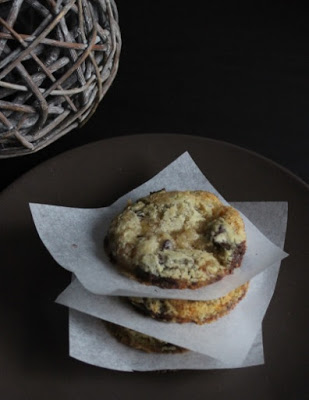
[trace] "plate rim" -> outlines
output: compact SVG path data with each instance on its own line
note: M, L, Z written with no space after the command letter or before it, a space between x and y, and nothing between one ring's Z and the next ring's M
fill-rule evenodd
M173 133L136 133L138 134L119 135L104 139L89 142L61 152L39 163L23 173L0 191L0 198L5 195L6 192L11 190L16 185L34 171L39 168L44 168L44 166L56 159L67 155L76 151L82 151L83 148L92 147L99 143L116 141L118 140L132 138L133 141L134 138L147 137L167 137L182 137L195 140L199 140L205 142L210 142L228 147L240 151L244 152L260 160L265 162L271 166L276 168L293 179L305 189L309 192L309 184L287 168L269 158L254 151L226 141L196 135Z

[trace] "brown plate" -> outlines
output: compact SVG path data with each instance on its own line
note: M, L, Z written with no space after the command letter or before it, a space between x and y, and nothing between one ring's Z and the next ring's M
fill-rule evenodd
M308 261L309 187L288 171L272 162L253 153L226 143L184 135L139 135L110 139L90 144L62 154L42 164L23 176L0 194L1 287L0 300L2 329L0 344L0 399L7 399L121 399L208 399L301 399L305 397L306 354L308 356L307 306ZM289 217L286 244L290 257L283 262L274 296L264 321L263 330L266 363L262 366L241 369L210 371L182 371L163 373L123 373L93 367L68 357L68 335L67 310L54 303L54 299L70 281L70 274L56 265L39 240L32 222L28 206L29 201L77 207L97 207L109 205L121 195L150 178L187 149L196 163L228 201L285 200L289 201Z

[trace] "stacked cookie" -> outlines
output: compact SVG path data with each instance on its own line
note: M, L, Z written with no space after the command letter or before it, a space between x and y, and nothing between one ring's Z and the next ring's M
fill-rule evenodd
M113 262L123 274L144 284L157 286L167 289L196 289L210 284L222 279L240 265L246 249L246 236L243 222L239 213L234 208L224 205L214 194L202 191L172 192L161 190L128 205L111 223L106 239L106 248ZM245 284L224 296L214 300L202 301L144 298L132 297L127 299L135 309L156 320L174 323L185 323L192 322L198 324L210 323L222 317L235 307L247 292L248 284ZM182 348L153 338L130 329L108 323L108 329L121 342L135 348L150 352L171 353L185 351Z

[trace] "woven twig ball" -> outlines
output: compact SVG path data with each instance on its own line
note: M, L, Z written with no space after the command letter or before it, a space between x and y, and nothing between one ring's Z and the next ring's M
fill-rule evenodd
M32 153L41 149L73 129L84 123L93 113L111 84L117 72L121 42L116 5L113 0L0 0L0 158Z

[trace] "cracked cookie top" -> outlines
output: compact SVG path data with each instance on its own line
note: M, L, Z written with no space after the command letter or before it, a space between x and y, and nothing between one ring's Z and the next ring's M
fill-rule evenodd
M122 213L113 219L106 238L106 247L113 261L123 273L143 283L156 285L165 288L196 288L207 285L221 279L235 268L240 266L246 247L246 236L243 221L238 211L231 207L223 205L219 199L213 194L205 191L169 191L162 190L140 199L133 204L129 204Z

